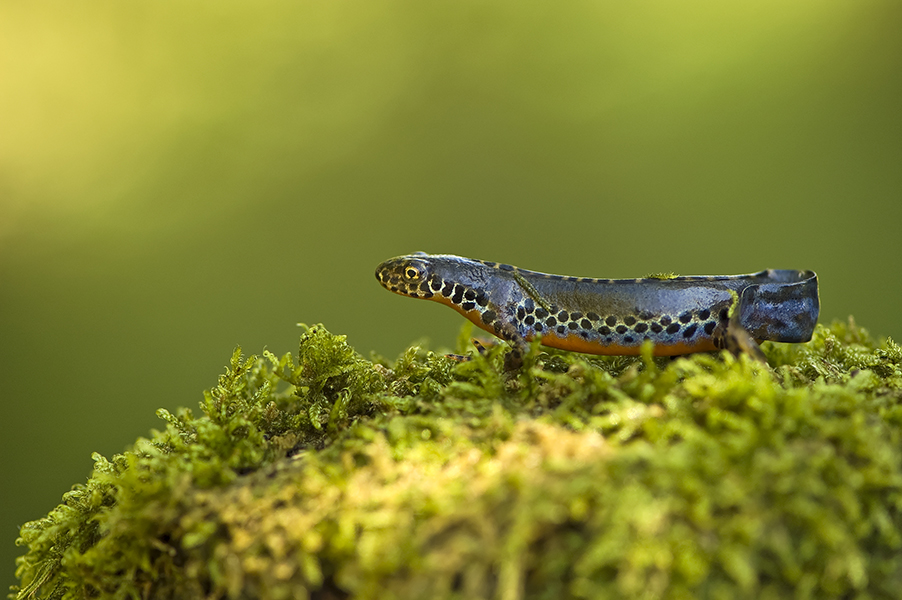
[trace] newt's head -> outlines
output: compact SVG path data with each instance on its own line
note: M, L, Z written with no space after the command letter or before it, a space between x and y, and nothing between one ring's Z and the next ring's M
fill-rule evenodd
M415 298L430 299L452 307L480 327L491 332L497 314L489 306L489 298L507 274L496 268L496 264L449 255L431 255L420 252L390 259L379 265L375 274L381 285L394 293Z
M430 298L440 291L442 284L441 280L436 278L431 263L432 257L424 253L413 253L415 254L393 258L381 263L376 270L376 277L383 287L398 294L420 298ZM434 289L430 287L430 278L434 285Z
M495 264L451 255L431 255L420 252L390 259L379 265L376 270L376 277L383 287L398 294L417 298L430 299L454 306L463 312L471 310L477 305L485 307L485 299L490 288L500 279Z

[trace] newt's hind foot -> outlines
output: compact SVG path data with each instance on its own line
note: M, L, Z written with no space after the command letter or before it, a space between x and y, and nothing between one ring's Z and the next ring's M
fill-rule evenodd
M758 361L767 364L767 359L756 341L745 328L740 325L736 319L731 318L730 320L722 322L713 331L712 336L715 346L721 349L726 349L736 356L741 354L745 354Z

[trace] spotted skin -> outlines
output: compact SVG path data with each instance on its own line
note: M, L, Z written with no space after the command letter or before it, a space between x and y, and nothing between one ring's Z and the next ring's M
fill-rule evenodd
M402 295L432 300L451 306L479 327L506 340L521 352L527 341L538 337L545 346L587 353L607 355L636 355L645 340L653 341L655 355L672 356L724 348L763 360L757 341L804 342L810 340L819 310L817 279L813 271L769 270L747 275L628 279L597 279L546 274L497 263L452 256L417 253L384 261L376 270L376 277L385 288Z

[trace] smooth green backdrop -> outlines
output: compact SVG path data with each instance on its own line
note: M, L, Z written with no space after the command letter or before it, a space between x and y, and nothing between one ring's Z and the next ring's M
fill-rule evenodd
M902 287L902 3L872 0L727 3L722 1L529 3L508 1L364 2L109 1L0 3L0 474L0 566L11 585L18 524L46 515L69 487L89 475L93 450L111 456L156 426L157 407L197 406L203 389L213 386L236 343L250 353L295 351L299 322L321 322L362 351L393 356L413 340L428 338L433 347L450 346L462 320L447 308L390 295L372 277L377 262L416 250L461 254L564 274L625 278L670 270L682 274L732 274L772 267L814 269L820 274L823 321L853 315L876 334L902 337L898 300Z

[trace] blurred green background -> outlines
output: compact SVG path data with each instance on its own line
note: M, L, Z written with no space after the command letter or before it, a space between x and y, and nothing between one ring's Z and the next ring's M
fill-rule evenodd
M296 351L298 322L323 323L362 351L394 356L413 340L428 338L433 347L450 346L462 320L454 311L388 294L374 281L374 266L385 258L418 250L461 254L555 273L626 278L664 270L687 274L734 274L772 267L816 269L821 279L822 321L853 315L875 334L902 337L902 315L897 311L902 263L902 3L869 0L732 3L713 1L615 3L429 2L109 2L87 3L0 3L0 444L3 491L0 530L0 565L11 585L17 525L42 516L91 471L90 453L115 454L160 423L153 414L157 407L197 406L202 390L214 385L236 343L248 353Z

